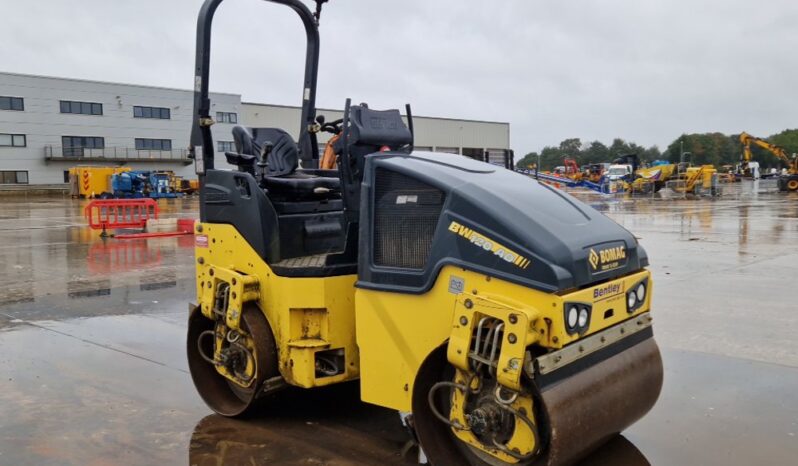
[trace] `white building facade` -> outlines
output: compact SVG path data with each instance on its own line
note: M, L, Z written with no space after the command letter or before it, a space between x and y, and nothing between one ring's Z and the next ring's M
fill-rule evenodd
M62 185L68 182L67 170L76 165L114 166L123 165L142 170L171 170L187 178L193 177L194 167L187 154L193 111L193 94L190 90L8 73L0 73L0 185ZM510 129L507 123L421 117L414 117L417 148L457 153L479 158L487 151L491 153L510 149ZM232 150L232 128L237 124L252 127L281 127L297 137L300 108L243 102L238 94L211 93L212 114L217 122L212 129L217 151L217 168L227 168L222 152ZM329 121L340 118L342 111L319 110Z

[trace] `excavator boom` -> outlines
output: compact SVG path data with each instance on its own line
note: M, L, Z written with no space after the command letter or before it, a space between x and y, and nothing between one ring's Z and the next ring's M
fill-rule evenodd
M745 171L752 158L751 145L754 144L768 151L782 161L787 165L787 173L780 176L778 181L779 191L798 191L798 158L794 153L792 157L789 157L786 150L779 146L762 139L752 136L745 132L740 134L739 139L743 147L741 166L742 171Z
M747 163L751 161L752 156L751 149L751 144L754 144L766 150L787 164L791 166L791 161L785 149L779 146L762 139L752 136L745 132L740 134L739 139L743 147L743 161Z

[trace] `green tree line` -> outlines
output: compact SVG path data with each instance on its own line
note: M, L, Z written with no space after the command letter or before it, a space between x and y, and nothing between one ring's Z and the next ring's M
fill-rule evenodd
M565 139L557 146L546 146L539 152L530 152L515 163L518 168L529 168L536 163L540 154L541 170L551 170L557 166L563 165L563 158L574 158L579 166L591 163L610 162L621 155L633 153L637 153L641 161L649 163L655 160L667 160L674 163L679 162L683 151L686 155L686 160L696 165L711 164L719 168L725 165L734 165L740 162L743 149L739 141L739 134L726 135L720 132L683 134L677 138L662 153L656 145L646 148L633 142L628 142L620 138L615 138L609 146L599 141L585 142L578 138ZM788 154L798 153L798 129L789 129L763 139L786 149ZM764 149L752 145L753 160L758 161L763 168L780 168L784 165L774 156Z

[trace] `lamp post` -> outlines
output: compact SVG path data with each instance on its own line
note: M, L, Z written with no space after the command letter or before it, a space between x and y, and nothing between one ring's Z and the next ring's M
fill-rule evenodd
M692 156L692 152L685 152L683 148L684 144L683 143L683 138L680 142L680 163L684 163L686 156Z
M680 156L680 162L678 166L678 169L680 173L683 168L685 172L686 171L685 162L686 158L692 156L692 152L685 152L682 148ZM680 147L683 147L683 144L681 144Z
M537 156L537 161L535 169L535 178L538 179L539 170L540 170L541 153L538 153Z

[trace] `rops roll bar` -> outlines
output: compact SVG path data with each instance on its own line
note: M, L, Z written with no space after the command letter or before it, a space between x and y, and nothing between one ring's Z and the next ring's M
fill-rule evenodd
M197 25L194 89L194 107L192 129L189 150L195 159L196 171L200 178L201 188L204 184L204 175L206 170L214 168L214 156L215 152L210 126L215 122L210 114L209 79L211 31L212 21L216 10L223 0L206 0L200 10ZM298 146L301 158L307 168L313 167L318 157L318 144L316 136L316 109L315 104L319 56L319 44L318 19L321 12L321 5L328 0L315 0L317 4L315 13L311 12L306 5L299 0L264 0L273 3L283 4L293 9L299 16L305 28L307 39L302 108ZM202 148L202 158L197 159L195 150L198 146Z

